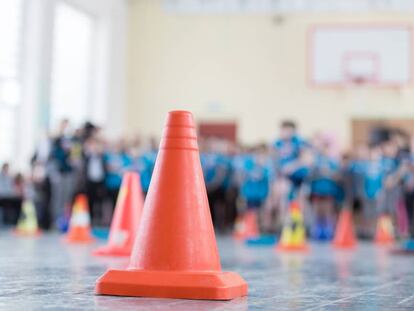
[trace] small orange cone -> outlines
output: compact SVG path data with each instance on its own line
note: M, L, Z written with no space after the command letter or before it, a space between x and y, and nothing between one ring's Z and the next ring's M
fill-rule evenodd
M149 190L145 202L140 224L130 260L129 268L125 270L108 270L96 283L96 293L107 295L219 300L227 300L247 295L248 286L244 280L236 273L222 271L214 233L200 161L195 126L191 113L184 111L174 111L169 113L160 146Z
M69 243L90 243L95 241L91 234L90 222L90 218L88 204L87 199L85 195L78 195L75 200L74 207L73 205L72 212L68 232L64 240Z
M95 250L92 255L103 256L130 256L141 216L144 201L140 181L139 174L132 172L127 172L124 176L118 196L113 218L110 229L108 244Z
M340 213L336 228L335 236L333 241L333 245L335 248L339 248L343 249L356 247L357 243L357 240L355 236L353 222L353 217L352 213L348 208L344 208Z
M395 240L394 237L394 230L391 217L388 215L383 214L379 216L377 223L376 231L375 236L375 243L379 245L388 245L393 244Z
M234 238L239 240L243 240L251 238L254 238L259 236L259 232L257 222L257 215L255 211L253 210L247 210L236 222L235 227Z
M291 202L289 209L289 213L288 218L283 228L279 244L276 247L277 250L289 252L302 251L308 251L309 248L306 242L306 229L304 223L303 215L300 206L297 200Z

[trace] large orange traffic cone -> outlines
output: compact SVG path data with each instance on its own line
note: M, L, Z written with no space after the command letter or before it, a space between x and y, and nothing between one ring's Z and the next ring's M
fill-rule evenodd
M333 242L333 246L336 248L342 248L342 249L355 247L357 244L357 240L355 236L353 222L353 217L352 213L349 208L344 208L340 213L336 228L335 236Z
M306 229L304 223L303 215L300 206L297 200L291 202L289 209L288 217L283 228L279 244L276 247L277 250L284 251L308 251L309 248L306 242Z
M72 212L68 232L65 238L65 241L71 243L90 243L95 241L91 234L90 222L90 218L88 204L87 199L85 195L78 195L75 200L74 207L73 205Z
M391 217L388 215L383 214L379 216L377 223L375 237L374 239L376 244L381 245L388 245L393 244L395 240L394 237L394 230Z
M241 240L258 237L259 236L259 232L257 222L257 216L256 211L252 210L248 210L242 215L240 217L236 222L235 227L234 238L240 240Z
M118 197L110 229L108 244L95 250L93 253L94 255L111 256L130 256L141 216L143 205L143 196L138 173L131 172L127 172L124 176Z
M95 293L109 295L222 300L227 300L247 294L247 284L239 275L231 272L222 272L208 202L200 161L195 127L191 113L184 111L174 111L169 113L160 146L149 190L145 202L141 219L128 270L109 270L97 281Z

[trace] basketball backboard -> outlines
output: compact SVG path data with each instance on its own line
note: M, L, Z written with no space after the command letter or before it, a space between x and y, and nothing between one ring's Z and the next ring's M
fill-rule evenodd
M369 25L322 25L313 27L309 33L309 78L312 85L317 86L338 86L361 85L390 86L401 87L412 82L412 31L410 27L402 25L391 25L387 26Z

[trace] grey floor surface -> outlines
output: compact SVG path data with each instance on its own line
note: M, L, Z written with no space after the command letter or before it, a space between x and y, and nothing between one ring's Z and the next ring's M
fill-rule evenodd
M361 245L354 251L335 251L327 244L312 244L309 254L282 254L275 252L272 247L248 247L229 238L219 237L218 241L223 269L239 272L249 283L249 296L225 302L137 298L98 296L94 295L94 282L109 267L121 267L127 264L127 260L97 258L90 255L91 250L97 245L83 246L69 246L61 241L61 236L54 234L45 234L38 238L19 238L6 231L0 231L0 310L184 310L378 310L414 310L414 256L391 255L387 250L366 243Z

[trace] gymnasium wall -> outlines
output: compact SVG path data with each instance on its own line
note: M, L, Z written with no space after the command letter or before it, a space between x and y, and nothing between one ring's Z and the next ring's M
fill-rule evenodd
M408 23L414 25L413 14L370 13L344 14L334 13L300 15L293 14L277 18L271 14L185 15L168 14L164 11L159 0L130 0L127 95L128 103L126 108L127 130L131 133L137 131L145 135L159 135L167 111L173 109L190 109L200 120L235 120L239 123L238 137L244 143L272 140L276 135L279 120L290 117L298 122L303 133L309 135L320 129L332 131L337 134L344 146L351 142L351 119L356 118L386 117L401 118L414 118L414 86L402 90L388 89L372 89L355 91L342 89L316 89L309 85L307 75L307 32L311 25L328 23Z

